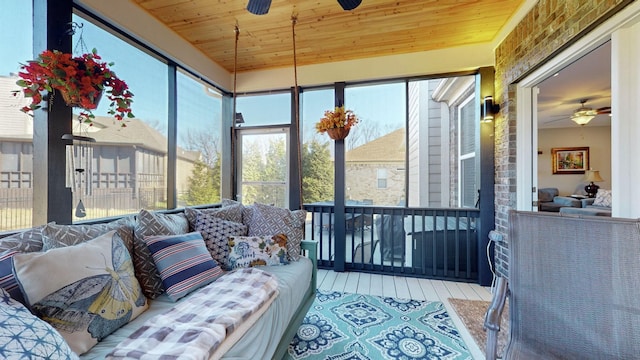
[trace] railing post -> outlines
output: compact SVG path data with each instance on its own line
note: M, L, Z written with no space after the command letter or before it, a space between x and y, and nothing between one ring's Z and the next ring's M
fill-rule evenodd
M345 204L345 142L343 138L342 140L335 140L335 157L334 166L335 172L334 191L334 226L335 246L334 271L341 272L345 271L346 253ZM335 102L336 106L342 106L344 103L344 94L345 82L335 83Z

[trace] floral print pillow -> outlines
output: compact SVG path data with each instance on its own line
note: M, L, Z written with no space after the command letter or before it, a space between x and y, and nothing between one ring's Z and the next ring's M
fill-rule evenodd
M271 236L233 236L229 238L229 245L230 251L228 259L228 264L230 269L258 266L271 265L281 265L288 264L287 255L287 237L284 233Z

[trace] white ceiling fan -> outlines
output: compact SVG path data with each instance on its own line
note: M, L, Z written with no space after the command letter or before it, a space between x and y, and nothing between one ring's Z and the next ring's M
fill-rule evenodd
M569 119L581 126L588 124L592 119L598 115L603 114L611 114L611 107L603 107L594 109L585 105L589 99L581 99L580 102L580 107L574 110L574 112L570 114L552 116L556 119L554 119L544 122L544 124L550 124L555 123L561 121L565 121Z
M611 107L602 107L597 109L593 109L585 106L588 99L584 99L580 101L581 107L575 110L570 119L577 124L583 126L589 123L596 115L603 114L611 114Z

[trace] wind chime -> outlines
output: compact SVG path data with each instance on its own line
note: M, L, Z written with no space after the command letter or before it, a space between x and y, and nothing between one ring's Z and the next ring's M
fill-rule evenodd
M75 217L80 218L86 217L86 209L82 200L83 196L87 196L91 195L92 189L91 182L92 172L93 144L97 141L93 138L88 136L88 130L89 126L86 122L84 116L79 115L72 129L72 133L62 135L62 140L68 140L72 142L70 145L66 145L66 187L70 188L72 192L77 194L78 202L75 211ZM86 48L82 36L82 24L72 23L69 35L75 34L76 29L80 28L81 31L76 46L77 51L79 46L81 51L86 52ZM100 99L98 97L96 104Z
M66 162L67 166L66 173L66 186L70 188L72 192L76 193L78 200L75 211L75 217L81 218L86 216L86 210L82 200L83 196L90 196L92 189L91 182L93 151L93 145L96 141L94 138L87 136L87 125L83 123L80 116L78 122L74 127L72 134L63 134L62 140L71 140L72 144L66 146Z

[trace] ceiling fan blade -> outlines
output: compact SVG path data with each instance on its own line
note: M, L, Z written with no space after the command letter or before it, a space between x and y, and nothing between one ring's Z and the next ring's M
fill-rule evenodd
M597 114L611 114L611 107L602 107L597 109L596 110Z
M338 2L344 10L352 10L356 8L361 4L362 0L337 0Z
M247 10L251 13L257 15L263 15L268 13L271 4L271 0L249 0L247 7Z

